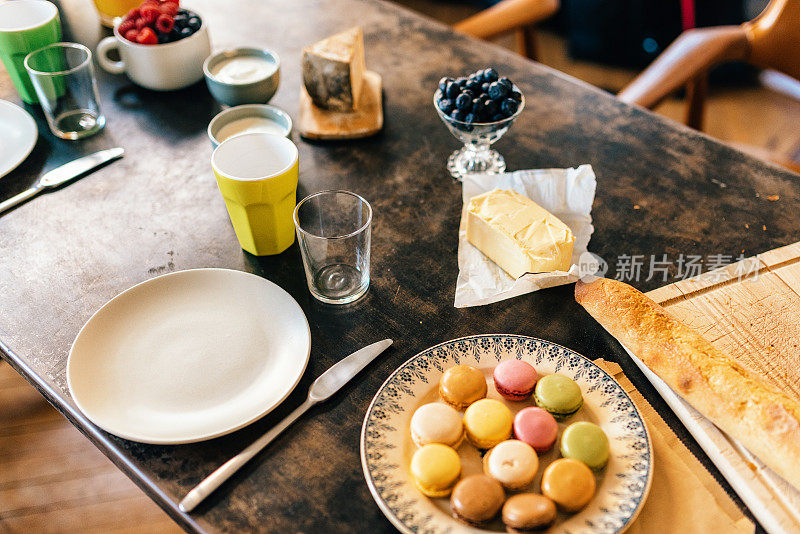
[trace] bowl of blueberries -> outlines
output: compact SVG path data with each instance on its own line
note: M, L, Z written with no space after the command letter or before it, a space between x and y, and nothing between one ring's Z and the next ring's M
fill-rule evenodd
M524 108L525 99L518 87L509 78L500 76L496 70L490 67L458 78L442 77L434 96L434 105L441 119L455 137L464 143L464 147L456 151L448 158L447 167L451 175L459 181L467 174L502 173L506 167L503 157L495 150L491 149L491 145L502 137Z

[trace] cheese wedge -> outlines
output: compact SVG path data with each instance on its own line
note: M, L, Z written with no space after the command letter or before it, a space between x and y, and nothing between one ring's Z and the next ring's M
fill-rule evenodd
M515 279L526 273L535 273L570 270L572 257L574 236L570 228L560 220L525 196L510 190L496 189L472 198L469 203L466 227L467 239L477 248Z
M302 60L303 83L314 104L320 108L338 111L351 111L357 107L362 89L365 66L363 35L361 27L354 27L304 48Z

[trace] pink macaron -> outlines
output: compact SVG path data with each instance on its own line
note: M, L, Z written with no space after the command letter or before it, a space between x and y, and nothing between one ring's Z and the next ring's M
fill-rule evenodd
M527 399L532 393L538 379L537 373L533 366L525 362L518 360L507 360L497 365L494 370L493 374L493 378L496 390L504 398L511 401L521 401Z
M514 434L517 439L526 443L532 447L538 452L545 452L551 449L556 440L558 432L558 425L554 417L544 409L536 407L528 407L518 412L514 418L513 427Z

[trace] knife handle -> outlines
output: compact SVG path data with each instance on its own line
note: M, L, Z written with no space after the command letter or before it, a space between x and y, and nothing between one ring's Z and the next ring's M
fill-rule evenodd
M179 504L179 508L185 513L190 512L222 484L294 422L312 406L317 403L308 399L282 421L238 454L217 469L193 488Z
M12 197L7 200L0 203L0 214L15 206L21 203L38 194L42 189L41 187L32 187Z

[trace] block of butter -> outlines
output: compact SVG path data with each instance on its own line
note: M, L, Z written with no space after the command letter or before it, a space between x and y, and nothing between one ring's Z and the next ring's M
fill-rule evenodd
M515 279L526 273L536 273L569 270L571 265L574 237L570 228L560 220L525 196L510 190L496 189L469 199L466 227L467 240L476 247Z

